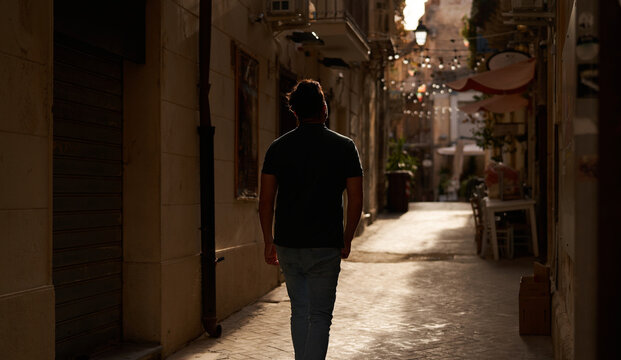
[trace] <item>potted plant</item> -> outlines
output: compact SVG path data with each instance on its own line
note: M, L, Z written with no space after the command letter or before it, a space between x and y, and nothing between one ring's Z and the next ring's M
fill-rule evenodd
M503 131L499 131L497 128L502 125L506 126L511 124L504 124L500 122L501 114L488 113L484 120L480 121L481 126L473 130L473 136L478 146L484 149L492 149L492 154L491 159L496 162L503 162L503 153L514 153L517 149L515 143L527 141L525 135L516 134L514 130L509 132ZM472 122L476 123L473 118Z
M451 179L450 176L451 172L449 168L443 167L439 172L438 195L438 201L443 202L448 200L448 193L449 187L451 183Z
M414 176L418 166L418 159L410 154L404 149L405 139L401 138L399 140L389 140L389 155L386 167L386 173L388 181L388 209L392 211L403 212L408 211L408 206L410 194L410 189L412 185Z

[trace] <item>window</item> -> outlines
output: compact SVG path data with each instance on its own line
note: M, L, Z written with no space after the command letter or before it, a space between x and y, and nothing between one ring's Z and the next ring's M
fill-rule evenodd
M272 5L271 10L274 11L285 11L289 10L289 0L272 0L271 3Z
M258 195L258 179L259 175L258 166L258 94L259 90L258 83L258 77L259 65L257 60L238 48L234 46L235 72L235 90L236 96L235 100L236 112L235 143L235 194L237 199L256 199Z

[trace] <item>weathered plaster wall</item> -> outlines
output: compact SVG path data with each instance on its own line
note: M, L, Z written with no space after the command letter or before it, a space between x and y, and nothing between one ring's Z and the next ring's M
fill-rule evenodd
M52 72L52 1L40 0L29 2L0 2L0 102L0 320L0 354L7 359L46 359L54 357L54 293L52 285L52 257L51 219L52 205L51 174L52 144L51 140Z

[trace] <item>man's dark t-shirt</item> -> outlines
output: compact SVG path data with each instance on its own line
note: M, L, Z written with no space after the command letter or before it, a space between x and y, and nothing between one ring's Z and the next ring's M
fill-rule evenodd
M300 126L275 140L268 149L262 169L262 173L275 175L278 183L278 191L276 203L274 243L280 246L298 248L308 248L327 247L340 248L344 247L343 236L343 211L342 194L346 187L346 178L362 176L362 170L357 150L352 140L329 129L322 124L301 124Z

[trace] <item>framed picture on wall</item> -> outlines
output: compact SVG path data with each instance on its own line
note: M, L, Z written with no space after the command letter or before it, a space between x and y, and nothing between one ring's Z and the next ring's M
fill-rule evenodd
M233 46L234 65L235 71L235 111L236 115L235 130L235 195L237 199L257 199L259 178L258 159L259 148L258 137L258 121L259 115L258 102L259 88L258 84L259 72L259 64L257 60L236 46Z

